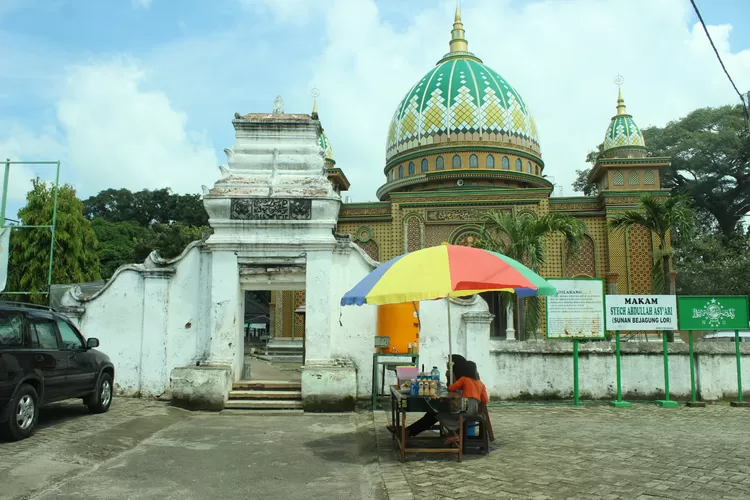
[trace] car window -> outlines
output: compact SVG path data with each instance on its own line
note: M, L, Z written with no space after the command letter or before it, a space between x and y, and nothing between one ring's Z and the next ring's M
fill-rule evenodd
M15 348L23 347L24 342L23 327L23 319L21 314L8 312L0 312L0 348Z
M32 345L34 348L47 349L59 349L58 341L53 321L45 319L32 319L31 323L32 335Z
M70 326L67 322L58 319L57 323L62 342L62 349L71 350L75 350L84 348L84 345L81 339L77 334Z

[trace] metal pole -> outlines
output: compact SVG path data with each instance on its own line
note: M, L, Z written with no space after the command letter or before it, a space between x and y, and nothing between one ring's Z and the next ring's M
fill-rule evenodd
M7 196L8 185L9 177L10 163L10 159L6 159L4 170L4 176L2 196L0 208L0 218L3 220L0 220L0 227L5 227L6 218Z
M663 351L664 369L665 391L665 399L656 401L658 405L665 408L668 407L678 407L678 402L670 400L669 374L668 351L668 334L665 330L663 333Z
M735 339L736 361L737 373L738 395L738 402L741 403L743 402L743 390L742 386L741 363L741 358L739 336L739 331L735 329Z
M56 170L56 176L54 190L53 212L51 232L51 237L50 252L48 274L48 284L47 291L49 292L51 288L53 268L54 254L55 238L56 228L57 208L59 188L60 163L58 160Z
M574 405L580 405L579 394L579 344L578 339L573 339L573 359L574 393Z

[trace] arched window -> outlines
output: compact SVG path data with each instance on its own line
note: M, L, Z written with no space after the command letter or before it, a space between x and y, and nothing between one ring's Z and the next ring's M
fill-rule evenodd
M411 161L408 166L408 174L410 175L414 175L416 172L415 163L412 161Z
M494 169L495 167L495 163L494 156L490 155L487 155L486 160L486 168L489 169Z
M628 184L631 186L636 186L640 185L640 175L638 171L634 170L633 170L629 172L628 180Z
M509 165L509 160L507 156L503 156L502 159L501 164L502 162L502 169L507 170L509 170L510 166Z
M528 160L527 163L527 173L531 174L532 172L532 166L530 162Z
M624 181L624 174L620 171L613 173L613 185L616 186L624 186L625 182Z
M535 175L539 175L539 167L537 164L535 167Z
M459 155L454 155L452 159L452 168L455 169L460 169L461 167L461 159Z
M404 173L403 166L404 165L400 165L398 168L398 177L401 178L402 178Z
M444 160L442 156L438 156L436 160L436 170L443 170L444 168Z
M472 168L478 168L478 159L476 155L475 154L471 154L469 158L469 167Z
M428 171L428 160L426 159L422 159L421 162L421 173L429 172Z
M523 171L521 159L516 159L515 165L516 171L522 172Z

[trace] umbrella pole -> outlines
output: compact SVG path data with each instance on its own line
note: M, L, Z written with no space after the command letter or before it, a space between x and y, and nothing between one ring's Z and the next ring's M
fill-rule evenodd
M451 319L450 302L449 297L446 297L447 312L448 322L448 332L449 354L448 360L449 372L449 376L448 385L452 385L453 381L453 374L452 351L452 344L451 323Z

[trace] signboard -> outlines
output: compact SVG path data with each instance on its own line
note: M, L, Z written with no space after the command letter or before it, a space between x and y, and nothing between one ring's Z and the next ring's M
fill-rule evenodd
M750 328L748 321L748 296L680 296L677 298L679 321L679 329L684 330L746 330Z
M640 331L665 330L670 331L678 329L676 296L672 295L607 295L605 311L607 330L614 331Z
M554 339L603 339L605 335L604 300L604 282L600 279L547 279L549 283L557 288L557 296L547 297L547 338Z

